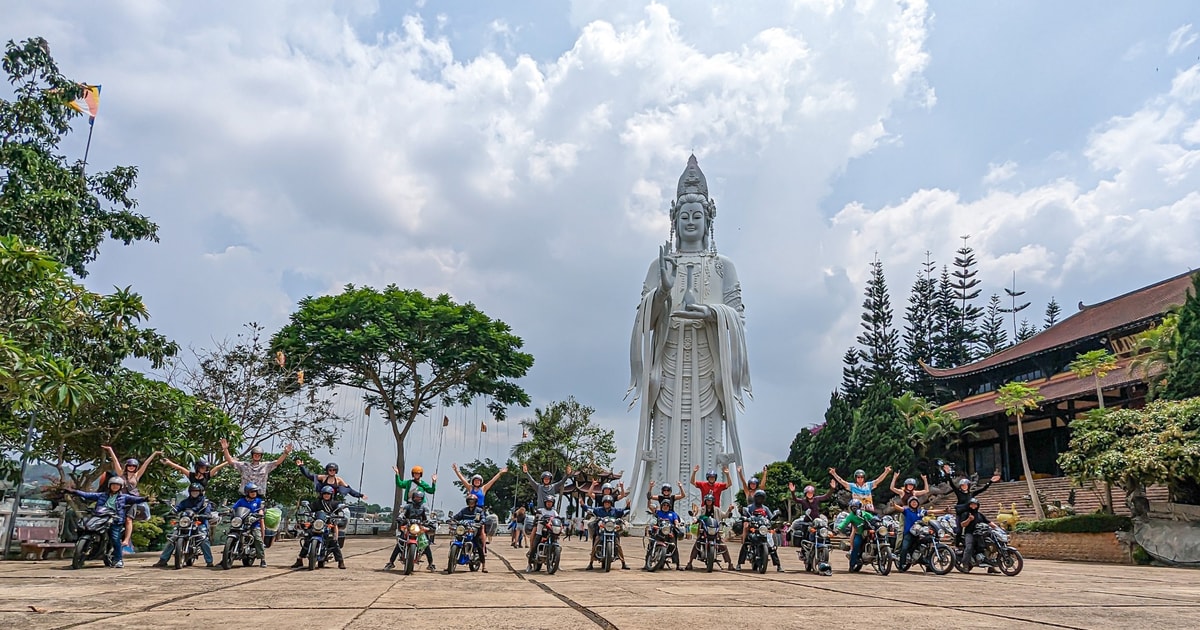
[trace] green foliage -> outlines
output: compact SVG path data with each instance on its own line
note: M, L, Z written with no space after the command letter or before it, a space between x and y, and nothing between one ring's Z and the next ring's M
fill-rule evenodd
M989 356L1008 346L1007 332L1004 325L1002 308L1000 304L1000 298L998 294L993 294L989 301L987 309L979 329L978 356Z
M813 464L812 447L814 436L810 428L806 427L800 430L791 443L787 460L797 471L813 471L818 470Z
M900 347L898 331L893 327L893 311L881 260L877 256L871 265L871 275L866 286L860 325L862 330L856 340L861 347L860 353L861 359L865 366L865 374L868 382L881 382L898 389L902 385L903 377L898 351Z
M1178 324L1179 319L1178 308L1167 313L1159 324L1140 333L1135 336L1136 347L1135 354L1130 363L1130 372L1141 376L1149 381L1149 391L1148 398L1152 400L1158 397L1159 392L1165 383L1165 378L1148 379L1148 374L1161 370L1165 371L1173 365L1176 359L1179 345Z
M841 465L869 470L868 475L875 475L886 466L892 466L895 471L904 474L914 468L913 452L908 439L909 435L905 422L893 405L890 387L883 383L875 383L868 390L862 406L856 412L856 418L849 442L847 457Z
M141 550L148 550L155 546L161 546L164 536L165 529L164 527L165 519L161 516L151 516L150 520L143 521L135 520L133 524L133 531L129 539L135 548Z
M127 245L138 240L157 241L157 225L135 212L136 202L129 195L136 182L136 167L119 167L86 175L83 161L70 162L57 151L62 140L71 130L71 120L80 114L66 105L84 94L80 84L61 75L42 38L34 38L17 43L7 42L2 67L13 90L13 101L0 99L0 234L17 236L49 253L79 277L87 276L86 266L97 258L101 244L110 237Z
M866 370L861 361L861 353L856 347L849 347L843 357L843 378L840 393L852 406L861 401L867 382Z
M801 487L811 482L788 461L777 461L767 465L766 482L762 487L766 495L766 504L773 510L780 510L785 516L787 512L787 504L790 499L790 492L788 488L788 483L794 483ZM743 489L737 492L735 499L739 504L744 506L750 503Z
M603 428L591 421L594 409L570 397L565 401L553 402L544 409L535 409L533 417L519 421L528 438L512 447L511 459L526 465L535 477L541 470L549 470L558 478L565 474L566 469L579 470L589 466L607 468L612 465L616 451L614 431ZM527 495L523 489L516 492L518 500L525 500ZM511 467L515 473L520 468Z
M932 380L922 367L921 363L933 363L935 358L934 335L934 326L936 310L937 284L933 277L934 263L930 257L930 252L926 252L926 260L913 283L905 312L905 323L903 337L905 352L905 367L910 387L918 394L926 398L934 397L935 391Z
M170 382L217 407L237 425L237 432L241 435L240 452L246 455L253 447L266 445L272 442L290 443L302 450L331 449L337 440L342 419L337 414L334 404L335 393L318 396L318 387L310 382L305 384L299 365L303 362L282 354L273 356L263 336L264 328L253 322L245 325L246 332L231 340L224 340L211 349L193 351L193 361L173 360Z
M269 505L290 508L295 506L302 500L312 500L316 498L312 481L302 475L294 460L300 458L310 472L319 471L322 463L307 453L295 451L283 463L270 473L264 502ZM242 496L239 472L231 466L225 466L210 480L206 493L209 499L219 506L230 506ZM271 461L279 457L280 453L264 453L264 460Z
M1178 312L1176 345L1173 359L1165 377L1166 382L1158 394L1159 398L1170 400L1180 400L1200 396L1200 273L1192 275L1193 284L1187 295L1184 303Z
M1036 387L1020 381L1008 382L1000 388L996 399L996 404L1004 408L1006 415L1011 416L1023 416L1028 412L1037 408L1044 398Z
M1062 311L1061 307L1057 302L1053 295L1051 299L1048 303L1045 310L1044 329L1047 329L1058 323Z
M847 461L848 447L854 424L854 412L848 401L836 391L830 396L830 402L824 417L826 422L813 435L810 451L811 468L802 472L815 477L826 474L828 468L845 466Z
M1130 531L1132 527L1132 522L1130 518L1125 516L1119 516L1098 512L1090 514L1067 516L1067 517L1018 522L1013 529L1017 532L1090 533L1106 533L1120 531Z
M458 304L445 294L430 298L415 290L403 290L392 284L383 290L348 285L340 295L303 298L289 323L272 338L272 347L285 353L314 384L322 386L347 386L365 391L364 402L383 413L396 443L396 468L405 470L404 440L418 419L430 412L436 404L466 406L483 396L494 419L504 420L508 405L528 406L530 397L514 380L524 376L533 364L533 356L519 351L523 343L504 322L490 318L470 303ZM396 489L392 507L401 506L403 491Z

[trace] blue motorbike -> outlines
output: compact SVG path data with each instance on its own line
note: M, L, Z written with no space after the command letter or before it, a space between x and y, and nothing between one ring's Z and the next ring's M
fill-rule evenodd
M478 571L483 563L482 549L479 542L481 523L476 520L464 520L457 523L453 531L454 538L449 547L449 558L447 564L446 573L452 573L460 565L467 566L471 572Z

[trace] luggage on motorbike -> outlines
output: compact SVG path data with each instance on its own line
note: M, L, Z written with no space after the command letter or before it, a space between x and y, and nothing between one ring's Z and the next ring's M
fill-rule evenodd
M525 534L531 534L534 530L536 522L536 517L531 514L527 514L525 518L523 526Z
M264 515L264 521L265 525L268 530L276 530L278 527L282 518L282 510L279 508L270 508L265 510Z

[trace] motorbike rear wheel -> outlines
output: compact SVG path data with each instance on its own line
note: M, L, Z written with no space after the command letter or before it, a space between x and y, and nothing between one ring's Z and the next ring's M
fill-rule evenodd
M552 545L547 552L547 559L546 566L548 575L552 575L556 573L559 567L561 549L556 545Z
M404 575L411 575L413 571L417 553L416 544L414 543L410 543L406 545L405 553L404 570Z
M83 567L89 553L92 551L89 547L90 538L87 536L77 539L73 552L71 567L73 569L79 569Z
M308 546L307 563L307 570L312 571L316 569L319 561L320 549L319 550L320 545L319 541L314 539L315 540L310 541Z
M222 569L227 570L232 569L234 553L236 550L237 545L236 538L233 536L228 537L222 554L221 565Z
M481 549L477 545L473 546L468 564L470 571L475 572L479 571L483 564L483 557Z
M935 544L930 553L929 560L932 571L935 575L945 575L954 567L955 563L953 551L947 546L940 544Z
M706 567L706 571L709 573L713 572L716 555L716 546L712 544L707 545L705 561Z
M1004 575L1012 577L1020 573L1023 568L1023 557L1017 549L1009 548L1007 551L1002 553L999 559L999 569Z

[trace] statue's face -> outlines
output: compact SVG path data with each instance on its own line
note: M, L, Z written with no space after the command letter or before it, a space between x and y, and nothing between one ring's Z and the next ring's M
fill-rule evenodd
M676 232L680 238L681 242L697 242L702 241L707 230L707 217L704 207L699 202L690 202L682 205L678 212L676 219Z

